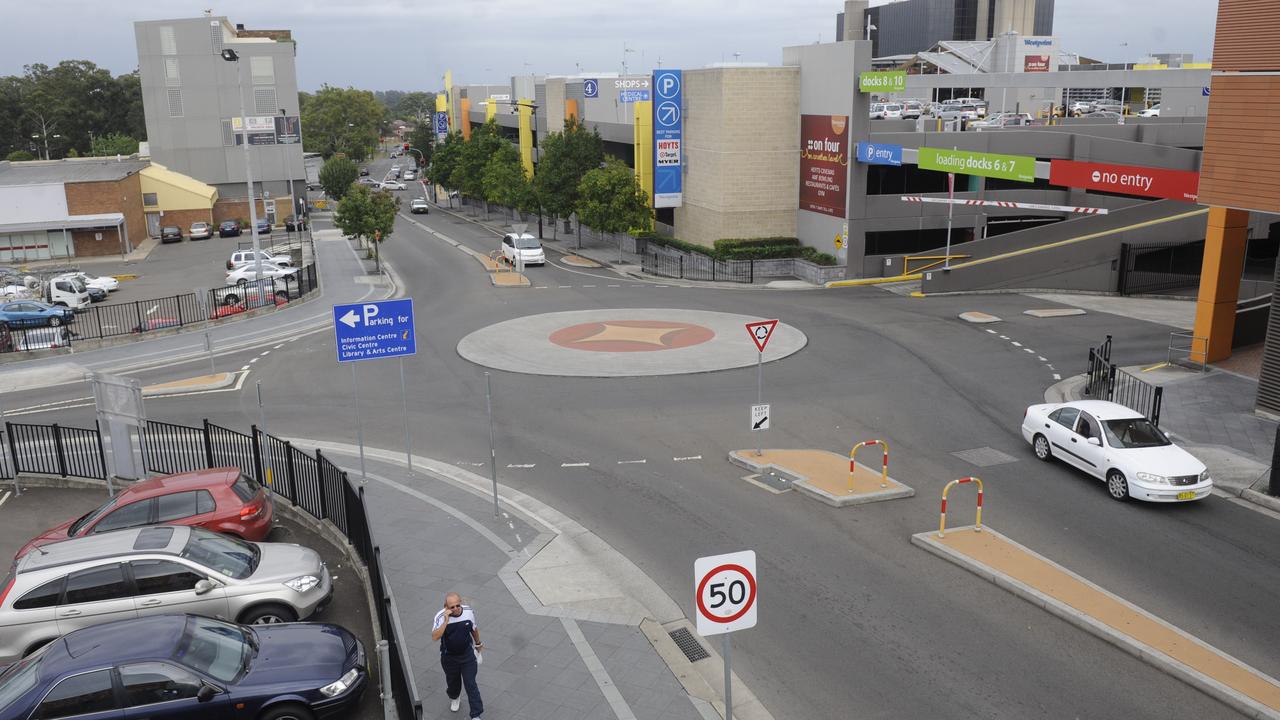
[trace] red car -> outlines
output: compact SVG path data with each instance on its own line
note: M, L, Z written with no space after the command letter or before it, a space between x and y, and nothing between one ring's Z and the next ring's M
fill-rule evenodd
M19 558L38 546L95 533L157 523L196 526L253 541L263 541L272 529L273 501L266 489L234 467L223 467L152 478L135 484L117 493L115 497L80 518L69 520L45 532L22 547L15 557Z

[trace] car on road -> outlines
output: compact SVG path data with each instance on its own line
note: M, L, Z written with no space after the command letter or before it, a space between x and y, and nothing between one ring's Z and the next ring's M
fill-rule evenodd
M985 119L969 123L968 127L976 130L1031 126L1033 122L1031 115L1027 113L1002 112L990 116Z
M92 276L83 272L71 273L79 280L89 288L99 288L109 293L118 290L119 286L119 280L111 276Z
M263 218L257 221L255 228L256 234L262 235L264 234L269 235L272 231L271 223L267 219Z
M358 179L358 184L376 188L382 183L375 179L367 177L363 177Z
M226 269L231 270L241 266L254 264L254 255L252 250L240 250L233 252L226 264ZM259 251L259 256L262 262L285 267L291 266L292 260L290 256L286 254L271 253L266 251Z
M369 171L367 167L361 167L359 170L359 177L369 176Z
M337 625L313 623L249 627L191 614L164 614L125 619L71 632L0 674L0 720L20 720L75 717L96 720L106 718L191 719L297 720L352 717L369 680L366 649L352 633Z
M163 524L192 525L254 541L264 541L271 531L274 514L273 498L264 487L234 467L222 467L154 477L128 486L100 506L78 518L71 518L27 542L15 556L15 560L39 547L70 539L144 525Z
M525 265L544 265L546 261L545 254L539 240L531 234L525 233L520 234L508 233L502 237L501 251L504 258L514 265L518 256Z
M1161 104L1156 104L1151 107L1143 110L1137 114L1141 117L1159 117L1161 114Z
M208 223L202 222L196 222L191 225L189 229L189 236L191 240L195 240L208 239L212 237L212 228Z
M74 630L119 619L186 611L247 624L272 624L302 620L322 610L331 598L332 584L328 569L315 550L291 543L254 543L195 527L159 525L113 531L46 545L16 560L0 589L0 660L21 657Z
M47 326L57 327L72 322L74 318L74 311L69 308L56 306L33 300L19 300L0 304L0 321L9 327L16 328Z
M242 265L226 273L226 285L235 285L244 284L256 280L268 278L284 278L297 273L298 268L285 267L263 261L261 265L261 275L258 274L254 263Z
M420 198L414 198L411 202L410 209L412 214L429 214L429 204L427 199L418 197Z
M1214 484L1204 464L1175 444L1152 422L1140 413L1113 402L1098 400L1082 400L1069 402L1030 405L1025 411L1021 429L1023 438L1031 445L1037 458L1047 462L1055 457L1105 482L1108 493L1116 500L1135 499L1156 502L1182 502L1202 499L1211 493Z
M405 183L395 180L384 180L379 187L383 190L389 190L402 191L407 189Z
M406 170L403 174L403 180L408 181L412 181L416 179L416 174L414 170L410 169L411 170Z
M160 239L162 243L174 243L181 242L183 238L182 232L179 226L165 226L161 228Z
M240 236L241 232L241 227L239 221L235 220L227 220L220 223L218 233L220 237L231 237Z

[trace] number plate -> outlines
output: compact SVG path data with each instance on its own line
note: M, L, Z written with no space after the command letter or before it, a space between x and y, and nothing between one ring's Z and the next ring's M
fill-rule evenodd
M1195 491L1186 491L1177 493L1177 500L1190 500L1195 499L1196 495Z

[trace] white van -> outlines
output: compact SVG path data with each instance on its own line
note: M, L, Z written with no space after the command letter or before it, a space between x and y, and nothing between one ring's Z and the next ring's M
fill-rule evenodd
M46 284L44 292L44 300L52 305L67 307L73 310L81 310L89 307L91 301L87 288L82 281L73 275L60 275L49 279Z

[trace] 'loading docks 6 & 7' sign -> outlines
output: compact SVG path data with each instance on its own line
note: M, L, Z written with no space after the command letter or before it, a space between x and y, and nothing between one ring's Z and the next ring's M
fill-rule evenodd
M799 200L799 209L840 218L846 217L846 188L849 157L848 126L848 116L801 115L801 158Z

